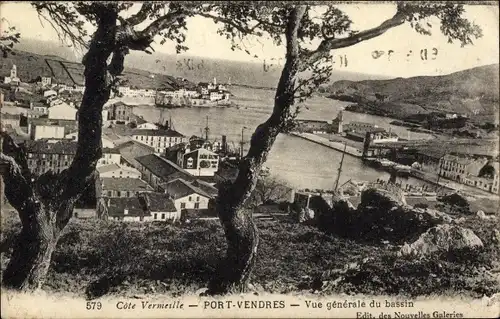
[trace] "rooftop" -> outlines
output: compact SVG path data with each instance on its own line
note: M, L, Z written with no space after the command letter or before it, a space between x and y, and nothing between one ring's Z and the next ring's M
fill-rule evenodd
M142 216L151 216L151 212L177 212L173 202L166 194L160 193L150 193L143 193L138 196L140 197L120 198L110 198L107 203L108 207L108 214L113 217L124 216L124 210L128 209L127 216L131 216L135 217Z
M147 155L136 158L137 161L156 176L167 180L169 176L178 173L185 178L191 180L194 178L192 175L180 167L176 164L166 159L154 154Z
M207 198L213 198L214 196L205 191L199 187L199 182L188 182L180 178L176 178L178 179L160 185L163 189L171 195L175 196L175 198L181 198L192 194L196 194L201 195Z
M137 135L158 136L179 137L184 137L184 135L174 130L169 129L163 130L165 129L156 129L158 130L150 129L134 129L132 132L133 135Z
M76 154L76 151L79 143L73 140L65 139L42 139L34 141L31 140L26 142L27 151L30 153L35 153L58 154L69 154L73 155ZM119 154L118 150L114 148L103 148L101 152L108 154Z
M136 192L147 191L153 191L153 188L144 181L140 179L134 178L101 178L101 183L103 191L109 190L130 191Z

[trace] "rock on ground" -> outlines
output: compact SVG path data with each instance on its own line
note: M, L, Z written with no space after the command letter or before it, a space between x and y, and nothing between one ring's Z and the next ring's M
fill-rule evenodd
M405 256L413 256L420 257L427 256L438 253L459 253L467 250L472 251L483 248L483 243L481 240L472 230L455 225L443 224L431 228L421 235L416 241L411 244L405 244L400 251L400 255Z

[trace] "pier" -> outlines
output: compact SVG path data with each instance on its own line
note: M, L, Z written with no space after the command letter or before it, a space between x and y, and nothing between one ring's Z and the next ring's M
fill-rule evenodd
M314 135L316 134L307 133L291 132L290 135L302 138L320 145L336 150L340 152L344 152L344 146L345 148L345 153L358 158L362 158L362 151L358 149L340 142L331 141L325 138Z

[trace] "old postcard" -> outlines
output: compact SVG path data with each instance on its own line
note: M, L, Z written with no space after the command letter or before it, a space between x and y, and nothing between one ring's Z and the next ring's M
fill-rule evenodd
M0 7L0 107L1 318L480 318L500 317L499 111L499 2L432 1L230 2L58 2L1 2Z

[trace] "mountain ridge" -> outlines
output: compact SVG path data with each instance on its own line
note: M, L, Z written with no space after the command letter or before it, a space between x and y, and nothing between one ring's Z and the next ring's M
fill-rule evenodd
M323 89L323 93L334 99L357 103L349 109L355 111L369 113L398 118L404 118L414 114L435 112L450 113L458 113L470 116L484 115L493 116L498 115L499 91L499 64L490 64L437 76L420 76L405 78L354 81L344 80L334 82Z

